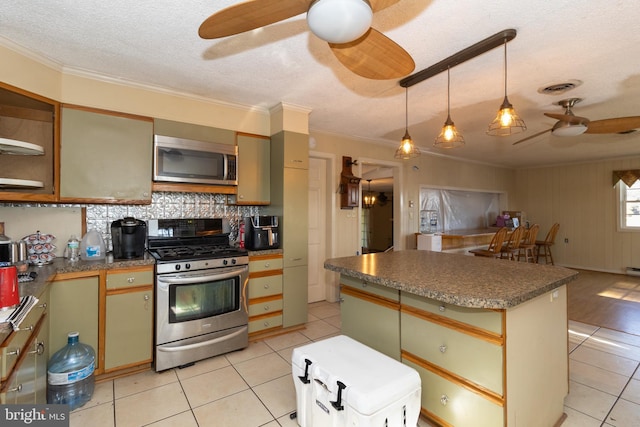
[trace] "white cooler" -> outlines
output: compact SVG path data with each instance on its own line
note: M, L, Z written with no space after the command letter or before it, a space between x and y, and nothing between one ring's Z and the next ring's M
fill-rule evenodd
M341 335L293 349L292 358L292 371L296 394L298 424L302 427L416 427L420 413L421 381L418 373L413 369L346 336Z

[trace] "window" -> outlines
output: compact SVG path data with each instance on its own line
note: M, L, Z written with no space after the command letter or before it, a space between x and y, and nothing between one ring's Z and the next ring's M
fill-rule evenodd
M640 180L638 180L629 188L624 182L620 181L618 182L619 192L619 198L620 202L619 207L619 224L621 230L636 230L640 231Z

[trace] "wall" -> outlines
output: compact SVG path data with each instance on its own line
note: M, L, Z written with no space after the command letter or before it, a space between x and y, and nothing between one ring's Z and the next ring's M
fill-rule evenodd
M512 207L525 211L531 224L539 223L541 227L538 239L543 240L552 224L556 222L560 223L560 228L552 251L557 264L578 268L619 273L623 273L627 266L640 267L640 232L621 232L617 230L617 192L611 182L612 170L640 169L640 156L629 158L589 163L519 170L515 173L517 190L511 196Z

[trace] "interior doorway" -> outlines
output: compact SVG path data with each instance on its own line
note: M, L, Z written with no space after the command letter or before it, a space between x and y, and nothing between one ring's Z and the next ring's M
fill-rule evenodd
M361 243L362 253L382 252L392 250L394 246L394 235L395 231L394 222L394 168L390 166L370 163L364 163L361 167L361 197L362 201L360 215ZM365 200L372 201L365 205Z

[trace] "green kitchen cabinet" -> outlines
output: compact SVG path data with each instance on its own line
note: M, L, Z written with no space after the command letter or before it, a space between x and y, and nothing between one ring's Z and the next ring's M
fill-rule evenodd
M89 345L93 348L96 354L96 370L100 372L102 368L99 358L99 274L90 276L57 280L50 283L49 326L49 351L52 355L67 344L68 332L79 331L79 338L82 343Z
M283 256L284 268L308 265L308 170L304 169L284 168L284 187L287 193L284 195L283 216L281 227Z
M61 118L61 156L60 179L60 199L64 202L86 201L91 202L129 204L143 204L151 202L153 143L153 121L149 118L70 106L63 106Z
M152 362L153 334L153 289L143 289L135 291L107 296L106 301L105 367L105 372L119 368L123 368Z
M236 204L241 205L268 205L270 201L270 138L244 134L238 134L237 138L238 154L238 183L236 200Z
M341 333L354 339L397 360L400 360L400 312L399 291L341 274L340 282L341 320Z
M294 267L288 267L283 269L283 327L289 327L306 323L308 319L307 307L308 293L308 268L306 264Z
M106 276L106 305L104 371L107 373L114 370L138 366L152 361L153 353L153 323L154 319L153 280L153 268L148 266L117 270L108 270Z

